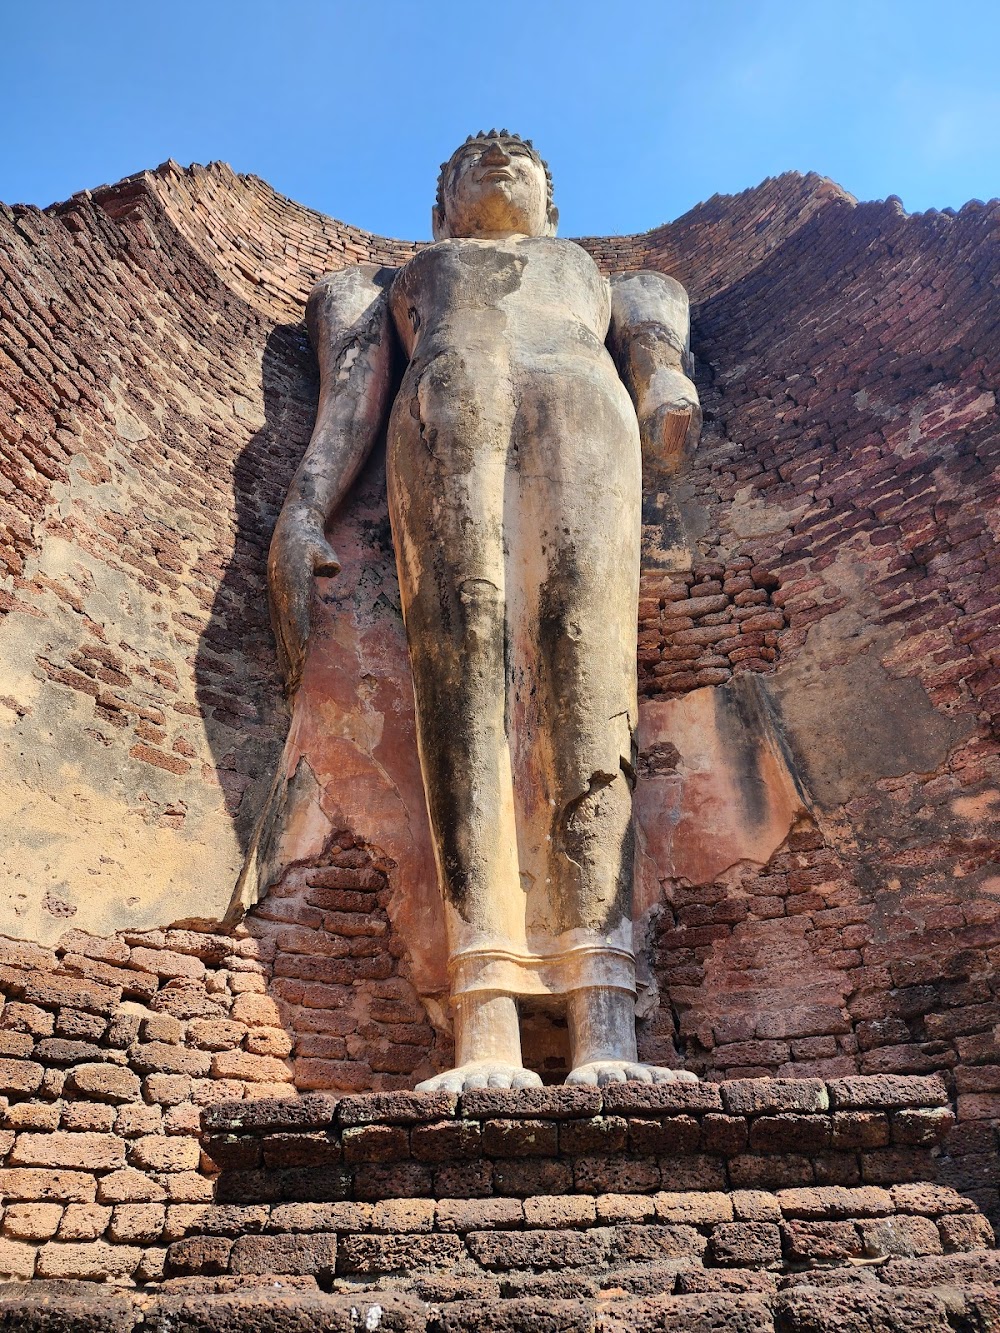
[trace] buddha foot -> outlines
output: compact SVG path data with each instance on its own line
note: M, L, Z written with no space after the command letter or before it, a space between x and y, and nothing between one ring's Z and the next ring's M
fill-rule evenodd
M566 1077L566 1083L572 1085L592 1085L603 1086L607 1083L633 1081L648 1083L663 1083L674 1082L693 1083L698 1081L696 1075L688 1071L655 1066L625 1060L598 1060L577 1067Z
M487 1088L498 1089L516 1089L542 1086L540 1077L532 1071L520 1066L494 1061L475 1061L444 1072L416 1085L416 1091L437 1091L460 1092Z

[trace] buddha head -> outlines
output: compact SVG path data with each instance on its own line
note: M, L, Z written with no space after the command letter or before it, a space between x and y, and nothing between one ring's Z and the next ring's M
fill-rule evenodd
M509 235L551 236L555 234L559 214L552 201L552 181L547 166L528 141L503 129L470 136L442 166L438 181L437 200L431 217L434 240L462 237L502 238Z

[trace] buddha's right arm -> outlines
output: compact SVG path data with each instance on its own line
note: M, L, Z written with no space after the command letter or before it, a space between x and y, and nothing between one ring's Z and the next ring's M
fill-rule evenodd
M320 368L320 394L315 426L304 457L293 478L272 537L268 559L268 588L271 617L288 694L293 694L300 683L308 637L313 578L339 573L340 563L325 535L325 526L349 490L379 435L389 404L393 370L394 336L386 290L393 271L366 265L342 269L323 278L313 287L305 316Z
M608 341L622 377L635 402L646 465L668 473L676 471L685 452L692 452L698 441L702 417L697 391L686 370L690 363L689 333L690 327L688 294L675 278L649 270L615 274L611 280L611 324Z

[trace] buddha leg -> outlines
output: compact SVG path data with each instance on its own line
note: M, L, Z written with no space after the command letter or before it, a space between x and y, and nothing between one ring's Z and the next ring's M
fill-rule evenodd
M452 1002L455 1024L455 1053L456 1067L417 1085L417 1091L461 1091L485 1087L512 1088L541 1086L540 1077L522 1066L518 1014L514 998L504 992L472 991L455 997Z
M596 986L583 988L570 993L567 1011L573 1069L566 1081L571 1084L603 1085L609 1082L633 1080L652 1083L673 1082L697 1082L696 1076L688 1071L643 1064L638 1059L635 1032L635 1003L633 994L623 989Z
M456 1068L426 1082L424 1088L534 1085L540 1081L522 1067L514 990L495 962L525 954L524 903L519 880L512 772L506 726L506 599L504 565L504 490L509 441L510 392L487 395L483 380L472 377L460 357L442 356L405 383L389 428L389 501L414 690L418 748L446 915L456 1035Z

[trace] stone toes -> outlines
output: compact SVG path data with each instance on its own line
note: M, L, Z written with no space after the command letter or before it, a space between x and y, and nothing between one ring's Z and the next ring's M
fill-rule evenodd
M540 1076L532 1070L522 1069L515 1074L511 1084L514 1089L534 1087L542 1087L542 1082Z
M614 1066L606 1066L600 1069L598 1076L598 1081L600 1086L604 1086L609 1083L616 1082L625 1082L627 1077L624 1069Z
M685 1070L656 1067L652 1067L651 1071L654 1083L698 1083L697 1075Z
M598 1086L598 1074L596 1070L591 1067L583 1067L573 1071L567 1076L566 1083L569 1085L577 1085Z
M654 1082L653 1072L649 1067L638 1064L631 1064L626 1067L626 1076L629 1080L650 1083Z
M466 1075L464 1079L464 1090L478 1090L485 1089L488 1085L488 1078L485 1072L477 1071Z
M506 1089L512 1087L512 1075L509 1070L501 1069L490 1072L487 1083L487 1087L491 1089Z

